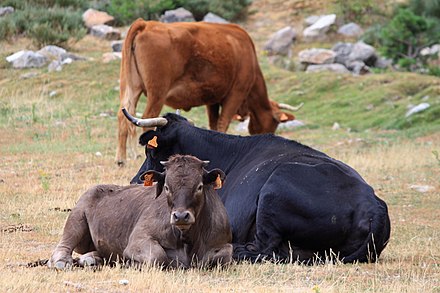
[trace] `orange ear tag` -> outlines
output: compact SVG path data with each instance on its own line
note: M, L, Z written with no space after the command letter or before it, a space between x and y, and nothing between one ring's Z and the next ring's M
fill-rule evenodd
M214 189L220 189L222 186L222 181L220 177L220 175L218 175L215 181Z
M153 184L153 174L148 174L144 176L144 186L152 186Z
M283 122L287 121L289 119L287 115L285 113L281 113L280 117L279 118L280 121Z
M158 145L157 140L157 136L155 136L150 140L148 141L147 146L151 148L157 148Z

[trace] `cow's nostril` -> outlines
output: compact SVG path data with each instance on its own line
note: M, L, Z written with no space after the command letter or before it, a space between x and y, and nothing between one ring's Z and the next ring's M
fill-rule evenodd
M190 216L189 212L185 212L184 215L184 221L187 222L189 221L190 217Z

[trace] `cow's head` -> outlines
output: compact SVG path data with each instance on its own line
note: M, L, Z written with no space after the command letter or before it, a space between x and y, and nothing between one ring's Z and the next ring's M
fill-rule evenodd
M194 156L184 155L175 155L170 157L168 161L161 162L165 169L163 173L152 170L146 172L140 176L141 180L151 180L157 182L156 187L156 197L165 195L170 209L170 224L175 226L181 230L187 230L195 223L198 216L205 203L205 195L210 193L206 193L207 189L217 188L222 180L224 180L225 176L224 172L219 169L214 169L208 172L204 169L209 162L200 160Z

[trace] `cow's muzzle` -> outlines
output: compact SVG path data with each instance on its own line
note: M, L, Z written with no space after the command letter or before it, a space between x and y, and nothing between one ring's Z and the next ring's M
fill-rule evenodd
M186 210L184 211L173 211L171 214L170 223L180 229L183 230L189 229L191 225L195 223L195 217L190 211Z

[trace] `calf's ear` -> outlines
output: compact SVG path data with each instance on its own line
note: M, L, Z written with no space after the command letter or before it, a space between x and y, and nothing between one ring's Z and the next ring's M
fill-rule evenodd
M152 182L157 182L156 187L156 199L162 192L165 180L165 172L161 173L153 170L149 170L142 174L140 177L141 180L144 181L144 186L152 186Z
M212 170L204 173L203 178L203 184L205 185L214 183L214 189L220 189L226 176L224 172L222 170L218 169L214 169Z

